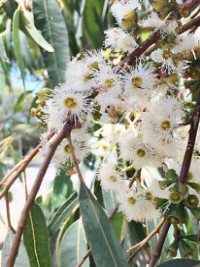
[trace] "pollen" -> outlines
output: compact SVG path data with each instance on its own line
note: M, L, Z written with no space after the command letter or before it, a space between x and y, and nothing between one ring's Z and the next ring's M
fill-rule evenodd
M145 156L146 154L146 152L142 149L138 149L137 152L137 156L141 157L141 158Z
M71 109L75 108L77 105L77 103L73 97L68 97L64 99L64 104L66 108Z
M88 68L91 70L99 70L99 65L97 61L96 61L92 62L92 63L88 65Z
M132 79L132 85L136 88L137 88L141 87L142 83L142 78L138 76L133 78Z
M64 151L68 154L72 153L71 152L71 150L69 144L67 144L66 146L65 144Z
M129 197L128 200L129 204L135 205L134 204L136 203L136 199L132 197Z
M115 176L110 176L109 178L112 182L116 182L117 180Z
M114 87L114 79L107 79L106 78L105 83L106 88L109 88L110 89Z
M164 131L168 131L169 130L171 126L170 121L166 120L164 121L162 121L160 127L161 125L161 129Z
M165 60L167 60L171 58L172 58L172 53L167 49L163 51L162 55Z

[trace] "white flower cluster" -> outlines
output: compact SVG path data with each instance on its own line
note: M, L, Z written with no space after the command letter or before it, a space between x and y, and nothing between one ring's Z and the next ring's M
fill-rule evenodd
M51 96L46 102L44 119L47 123L49 130L59 131L67 120L73 120L79 129L72 130L72 136L73 148L77 157L80 161L91 152L101 159L102 163L98 171L98 177L104 190L111 190L115 192L120 208L126 215L128 220L142 221L153 218L159 213L155 206L155 199L160 197L169 195L169 190L161 189L159 185L163 178L156 178L147 175L149 169L156 169L171 160L180 165L186 146L188 134L186 126L182 126L185 116L184 107L178 95L178 83L170 82L166 76L173 74L179 82L186 67L185 56L194 49L195 41L193 35L177 35L177 23L172 20L161 20L155 13L145 20L139 22L140 27L146 27L161 31L165 43L160 44L149 54L138 59L134 66L128 67L124 70L113 68L112 60L105 59L102 51L87 52L79 59L73 59L68 65L66 71L66 82L56 88ZM134 26L134 15L140 8L140 0L123 0L114 2L111 11L123 29L117 28L110 29L105 32L105 47L119 50L122 55L126 56L139 46L139 41L134 39L133 34L126 30ZM57 165L61 166L71 161L70 146L65 139L58 148L54 156ZM89 135L88 128L92 128L94 124L99 126L97 131ZM126 172L129 168L135 172L131 177L127 177ZM198 156L195 162L194 166L200 166L200 161ZM200 171L192 167L194 175ZM44 145L44 150L49 146L47 141ZM99 119L94 118L96 112ZM159 75L160 71L166 75ZM179 65L180 59L183 64Z

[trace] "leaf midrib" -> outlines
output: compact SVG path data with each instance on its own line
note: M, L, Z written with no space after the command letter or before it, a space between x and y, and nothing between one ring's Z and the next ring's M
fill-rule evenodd
M115 258L113 254L107 239L105 233L104 235L104 231L102 227L101 226L100 222L98 218L98 214L97 216L96 211L93 203L91 199L90 198L90 197L86 188L85 189L83 185L83 188L85 191L88 197L89 201L90 204L91 202L91 207L94 212L94 214L98 222L104 238L106 242L108 248L110 252L112 258L115 265L116 266L118 266L116 260L115 262Z

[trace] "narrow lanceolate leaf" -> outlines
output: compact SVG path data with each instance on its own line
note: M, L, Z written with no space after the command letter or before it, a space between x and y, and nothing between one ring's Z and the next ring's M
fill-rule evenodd
M5 242L4 243L2 252L2 256L1 267L6 267L6 262L7 262L10 251L14 238L14 234L12 231L8 231ZM18 254L15 261L14 267L28 267L30 266L28 256L25 248L22 242L21 242L19 247Z
M196 267L200 266L200 261L187 259L173 259L175 260L170 260L163 263L157 266L158 267Z
M88 249L84 231L81 218L79 219L69 227L67 231L65 233L62 239L60 247L60 266L63 267L72 267L77 266L77 265L84 256L86 253ZM82 266L83 267L89 267L89 260L86 260Z
M14 50L17 61L21 74L22 79L23 81L25 76L24 69L24 64L21 52L20 41L19 30L20 32L19 27L20 14L21 12L20 7L18 7L15 12L13 18L13 29L12 27L13 35L13 40Z
M92 254L97 267L126 267L128 266L124 256L123 252L120 248L116 237L108 219L103 209L91 193L85 186L81 186L79 199L84 228L85 230L87 239L92 250Z
M26 224L24 234L24 243L29 257L30 265L32 267L50 267L51 265L50 253L48 232L46 224L44 215L40 207L35 203L34 203L29 213L29 215Z
M56 212L52 218L50 222L48 227L49 229L50 235L51 237L56 234L64 221L68 220L67 219L71 214L78 206L77 194L75 193L71 195L66 201Z
M64 81L64 76L66 64L69 60L69 48L68 35L66 25L56 0L33 0L33 9L35 22L38 29L40 29L43 35L48 42L52 45L54 49L54 53L49 53L46 51L42 51L42 55L44 60L45 67L47 68L51 85L53 87L60 83Z

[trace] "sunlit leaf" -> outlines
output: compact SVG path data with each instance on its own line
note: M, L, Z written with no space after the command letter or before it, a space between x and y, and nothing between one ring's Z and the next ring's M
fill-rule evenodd
M28 218L25 226L24 235L24 243L28 254L31 267L42 267L40 266L50 267L51 265L50 252L49 239L48 232L46 224L44 215L40 207L35 203L34 203L30 210Z
M42 51L42 54L45 66L47 68L51 85L53 88L59 83L64 82L64 76L66 65L69 60L69 48L68 35L66 25L61 12L57 3L56 0L33 0L33 9L35 22L38 29L40 29L43 35L48 42L52 45L54 49L54 53L49 53L46 51Z
M91 193L85 186L81 186L79 199L84 228L86 233L87 239L92 250L92 254L94 258L95 262L98 267L122 267L127 265L123 252L120 248L116 237L108 219L103 209Z

